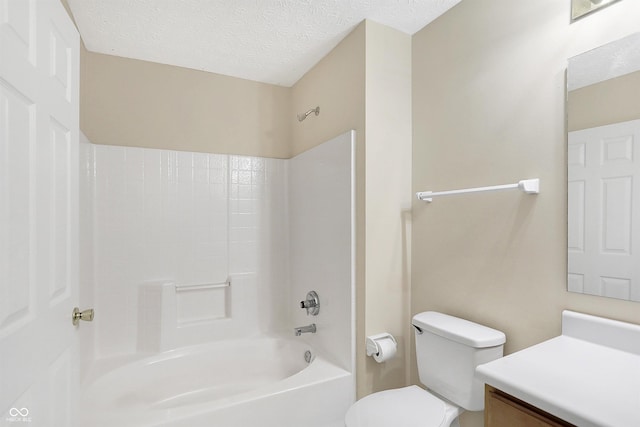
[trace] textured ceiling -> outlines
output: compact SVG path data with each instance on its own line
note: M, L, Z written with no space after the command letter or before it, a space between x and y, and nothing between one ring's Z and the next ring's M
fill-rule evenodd
M567 80L567 87L569 91L577 89L634 72L640 71L640 33L636 33L624 38L586 52L569 59L568 63Z
M68 0L71 9L86 47L89 51L185 67L284 86L291 86L332 49L364 19L369 19L412 35L461 0Z

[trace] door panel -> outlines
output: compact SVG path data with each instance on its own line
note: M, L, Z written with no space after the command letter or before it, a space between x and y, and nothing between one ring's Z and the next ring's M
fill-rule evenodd
M633 257L640 247L640 226L638 214L640 208L640 158L638 154L640 137L640 120L625 122L572 132L569 135L568 157L569 161L568 208L569 217L568 256L569 290L586 293L640 301L640 263Z
M33 113L34 104L0 80L0 130L0 168L0 273L3 283L0 301L0 337L7 335L27 322L33 314L33 293L32 284L29 279L29 243L30 237L29 214L30 207L29 186L30 142L34 133ZM9 145L9 140L22 142Z
M58 0L0 0L0 425L29 421L32 426L73 426L77 385L77 331L71 322L71 312L78 299L78 125L79 38L75 28Z

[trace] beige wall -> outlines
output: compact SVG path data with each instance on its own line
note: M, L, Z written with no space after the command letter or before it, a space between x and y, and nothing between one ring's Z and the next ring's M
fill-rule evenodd
M636 119L640 119L640 103L637 98L640 93L640 70L626 75L571 91L568 95L567 109L568 123L568 130L572 131L622 122Z
M517 192L490 193L435 199L433 203L414 202L412 248L412 313L437 309L503 330L507 336L506 352L510 353L560 334L561 310L569 309L640 323L640 305L634 303L566 292L566 190L565 71L567 58L640 29L640 4L636 2L619 2L573 24L569 25L570 1L542 0L531 2L515 2L511 0L477 0L462 2L442 17L415 35L413 41L413 191L441 190L517 182L520 178L541 178L541 193L535 197ZM481 414L464 414L462 427L482 426ZM413 381L417 382L416 364L412 361Z
M379 365L369 356L359 366L358 386L361 396L375 391L407 385L411 334L407 334L410 315L410 298L411 192L411 36L367 20L366 31L366 190L366 257L365 336L389 331L398 340L398 352L395 358Z
M336 136L353 129L357 131L358 146L365 137L365 30L366 24L363 22L297 82L291 89L291 113L287 116L291 131L292 157ZM303 122L297 121L297 114L303 112L320 105L320 116L311 115Z
M290 127L287 114L290 107L290 89L272 85L178 67L94 53L83 49L81 56L81 129L93 143L206 152L241 154L283 158L290 157Z

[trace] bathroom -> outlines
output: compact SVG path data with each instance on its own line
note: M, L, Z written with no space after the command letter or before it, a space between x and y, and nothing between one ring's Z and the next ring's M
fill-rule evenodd
M568 58L639 31L640 4L633 0L621 0L593 14L570 23L570 0L515 2L511 0L462 0L433 22L411 36L371 21L362 22L302 77L289 86L263 83L81 50L79 128L92 144L288 160L354 129L355 137L354 300L354 360L355 394L357 399L382 390L418 383L411 316L431 309L471 320L505 332L507 355L548 339L560 333L561 311L567 309L639 324L638 303L567 292L567 273L565 75ZM530 197L509 192L446 199L427 205L414 199L415 191L501 184L534 177L540 178L540 194ZM99 295L109 291L83 287L90 272L80 264L79 308L96 307L94 323L81 322L78 329L81 370L96 356L95 329L102 328ZM364 337L386 330L399 342L396 357L380 365L365 354ZM315 321L296 306L312 288L304 285L286 297L297 322L287 326L293 340L293 328ZM461 420L462 427L482 426L482 413L464 413ZM114 334L126 330L127 321L139 314L123 312ZM299 122L296 115L320 105L320 114ZM31 410L32 425L48 425ZM8 401L1 409L21 406Z

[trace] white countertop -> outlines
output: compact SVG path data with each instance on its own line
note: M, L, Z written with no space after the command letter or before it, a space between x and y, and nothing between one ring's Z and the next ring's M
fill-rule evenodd
M637 349L640 344L640 326L566 311L563 315L563 335L478 367L476 371L479 379L492 386L533 405L566 421L582 427L600 426L621 427L640 426L640 353Z

